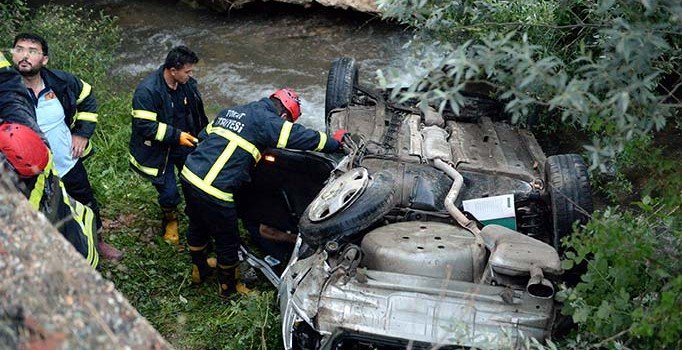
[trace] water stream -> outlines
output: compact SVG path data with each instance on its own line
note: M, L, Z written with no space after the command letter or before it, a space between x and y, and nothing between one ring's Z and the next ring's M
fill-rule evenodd
M305 125L321 129L323 124L324 103L327 73L332 60L337 57L348 56L355 57L361 66L360 81L372 82L377 69L392 66L401 66L402 46L409 38L409 34L399 27L388 25L377 18L347 11L282 5L273 2L225 14L219 14L209 10L193 9L184 4L173 1L115 0L88 1L88 5L118 17L123 36L119 63L110 71L120 77L131 90L142 78L161 65L170 47L182 44L188 46L201 57L195 74L209 111L215 112L224 107L249 102L266 96L279 87L289 86L298 91L302 98L303 115L299 121ZM60 0L60 4L79 3L76 1ZM32 6L38 6L43 1L34 1Z

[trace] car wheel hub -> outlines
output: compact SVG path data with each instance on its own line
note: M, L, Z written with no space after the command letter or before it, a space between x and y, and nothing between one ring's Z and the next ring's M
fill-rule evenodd
M367 186L369 181L369 175L365 168L360 167L352 169L324 187L315 199L310 205L309 218L312 222L317 222L322 221L343 210L352 204L362 193Z

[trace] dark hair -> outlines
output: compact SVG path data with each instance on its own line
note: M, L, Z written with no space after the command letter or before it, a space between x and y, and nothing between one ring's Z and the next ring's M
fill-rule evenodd
M178 46L170 50L167 56L165 62L163 66L164 69L169 69L173 68L178 69L182 68L185 64L196 64L199 60L198 56L191 50L185 46Z
M43 55L48 56L48 45L46 40L42 37L36 34L32 33L21 33L17 35L14 37L13 48L19 40L24 40L28 41L37 42L41 45Z
M280 100L279 98L271 96L270 98L269 96L270 101L272 101L275 107L277 114L280 115L283 113L287 113L287 120L293 119L291 117L291 116L290 112L285 108L283 104Z

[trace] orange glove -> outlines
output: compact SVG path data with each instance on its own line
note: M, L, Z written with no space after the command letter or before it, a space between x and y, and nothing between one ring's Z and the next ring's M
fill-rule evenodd
M180 145L188 147L195 147L198 142L198 139L186 132L181 132L179 142Z

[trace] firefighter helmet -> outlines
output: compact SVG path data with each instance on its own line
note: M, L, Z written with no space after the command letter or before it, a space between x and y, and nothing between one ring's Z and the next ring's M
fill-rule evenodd
M0 125L0 149L7 161L14 169L19 176L24 177L31 177L39 174L47 167L49 160L49 150L45 143L35 131L24 125L13 123L4 123Z
M283 105L288 112L294 123L300 117L301 113L300 104L300 100L296 92L289 88L284 88L278 90L270 96L278 99Z

